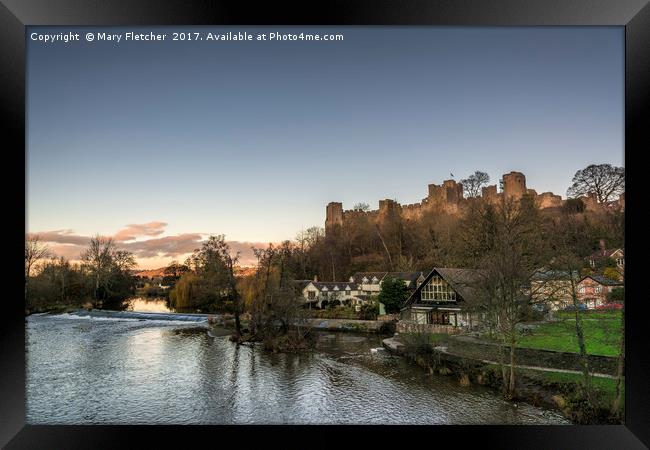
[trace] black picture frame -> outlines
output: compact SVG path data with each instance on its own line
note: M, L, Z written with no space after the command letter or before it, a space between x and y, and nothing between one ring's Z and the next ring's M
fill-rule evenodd
M337 445L338 433L345 431L345 439L357 436L369 446L390 436L397 437L396 445L413 445L414 438L424 438L431 443L445 440L501 448L562 448L619 449L644 448L650 445L650 390L647 385L650 375L644 330L648 307L642 292L640 247L647 229L643 213L642 164L635 164L635 159L641 159L649 141L650 128L647 114L650 97L650 9L646 0L415 0L407 2L363 0L308 2L270 2L257 5L232 1L207 1L99 0L1 0L0 7L0 89L5 157L17 155L18 163L25 162L25 27L31 25L410 25L477 26L625 26L625 165L627 173L626 188L626 291L626 422L619 426L427 426L395 431L395 427L285 426L138 426L34 426L25 424L25 362L24 307L19 299L24 295L19 283L18 254L24 238L25 217L19 214L25 207L25 175L5 161L5 207L12 222L11 229L9 268L4 284L12 288L4 297L0 343L2 362L0 369L0 444L9 448L114 448L134 446L134 437L146 439L147 445L178 440L191 445L198 437L227 446L224 436L242 438L241 445L249 447L251 437L270 442L277 439L284 446L292 446L288 437L299 431L303 437L294 444L325 445ZM18 173L17 177L10 180L6 173Z

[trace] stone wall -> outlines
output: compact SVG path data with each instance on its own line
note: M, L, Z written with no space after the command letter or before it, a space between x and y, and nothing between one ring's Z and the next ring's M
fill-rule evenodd
M521 365L536 366L548 368L559 368L578 371L582 370L580 358L577 353L559 352L545 350L522 348L517 348L515 354L516 360L515 365ZM458 336L448 340L447 351L456 355L477 359L499 361L498 345L467 336ZM617 363L617 357L589 355L589 365L592 372L612 375L616 375Z
M306 319L306 325L310 326L318 330L339 331L351 331L375 333L384 331L391 322L379 320L375 321L371 320L337 319Z
M403 321L398 321L396 329L397 333L425 333L448 334L458 334L462 331L461 328L448 325L424 324L419 324L411 322Z
M404 220L417 220L427 211L437 214L461 215L469 202L464 196L462 184L452 180L445 180L442 185L428 184L428 195L419 203L403 205L391 199L379 200L379 209L365 212L348 210L344 211L340 202L331 202L326 206L325 233L332 232L343 224L346 219L358 214L368 215L372 220L380 222L389 214L394 212L401 215ZM566 201L559 195L547 192L538 195L534 189L527 188L525 174L513 171L502 176L503 192L499 193L496 185L487 186L482 188L481 197L491 203L497 203L506 198L519 200L527 193L534 198L539 208L551 210L561 208ZM598 203L597 199L593 196L581 197L587 211L599 211L603 209L605 204ZM611 208L624 209L624 194L618 200L612 203Z

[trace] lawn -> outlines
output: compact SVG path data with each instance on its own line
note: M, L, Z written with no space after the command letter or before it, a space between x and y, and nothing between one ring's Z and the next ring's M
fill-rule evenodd
M618 356L621 332L620 325L621 311L586 311L581 313L587 352L594 355ZM554 315L559 321L541 324L529 334L521 337L518 346L520 347L579 353L575 327L575 317L573 312L558 312Z

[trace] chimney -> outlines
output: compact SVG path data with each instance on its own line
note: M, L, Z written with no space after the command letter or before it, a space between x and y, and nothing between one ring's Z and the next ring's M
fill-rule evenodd
M316 275L314 275L313 281L316 282L318 282L318 276Z
M601 254L604 255L605 253L606 248L605 244L605 240L604 239L600 239L599 242L599 247L601 251Z

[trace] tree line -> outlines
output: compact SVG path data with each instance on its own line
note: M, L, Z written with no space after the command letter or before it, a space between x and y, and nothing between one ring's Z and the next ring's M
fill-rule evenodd
M39 237L30 235L26 237L25 252L25 301L27 311L36 311L60 307L80 306L86 304L96 307L120 307L123 301L134 293L135 279L131 273L137 264L132 253L118 249L113 239L99 236L92 237L87 247L80 255L80 262L73 264L65 258L53 256L46 244L41 241Z

